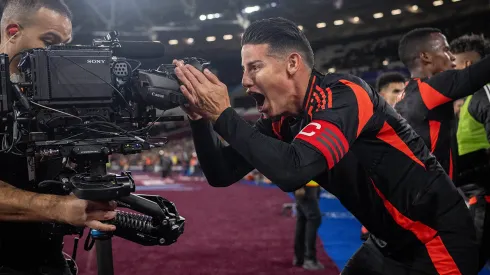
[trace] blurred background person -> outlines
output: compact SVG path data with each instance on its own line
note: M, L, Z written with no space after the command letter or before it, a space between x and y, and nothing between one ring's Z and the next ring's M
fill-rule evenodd
M160 151L160 158L161 174L164 179L170 176L172 169L173 163L171 158L168 152L164 151Z
M376 91L384 98L387 103L393 107L401 93L404 91L405 87L406 80L405 76L400 73L396 72L389 72L387 73L381 74L378 78L376 82Z
M477 235L477 240L480 244L479 261L479 269L483 268L490 256L490 160L489 156L490 142L490 85L487 84L474 94L466 97L459 111L459 118L456 133L458 148L457 169L458 173L455 181L462 189L469 198L469 208L474 218ZM479 61L488 54L489 44L483 35L472 34L459 37L451 42L451 51L455 57L456 69L464 69Z
M296 201L296 226L294 246L295 258L294 256L293 265L302 267L308 270L323 270L324 268L323 264L318 261L317 256L316 244L317 242L317 232L322 220L322 216L319 205L319 199L321 188L316 182L312 180L305 186L299 189L294 192Z

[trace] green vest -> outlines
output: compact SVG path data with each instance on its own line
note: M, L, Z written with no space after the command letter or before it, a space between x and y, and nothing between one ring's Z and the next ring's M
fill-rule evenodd
M490 148L490 143L488 142L485 130L484 125L471 116L468 110L469 104L472 98L472 95L466 98L464 103L460 110L459 120L458 127L456 135L457 135L458 150L459 156L464 155L478 150Z

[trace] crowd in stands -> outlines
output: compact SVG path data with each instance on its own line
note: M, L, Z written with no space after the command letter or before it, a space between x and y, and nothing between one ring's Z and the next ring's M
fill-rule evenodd
M199 174L199 166L192 139L190 137L186 138L171 140L163 147L145 151L139 154L125 155L115 154L111 156L110 162L112 169L131 170L142 170L148 172L158 172L162 170L165 163L170 163L173 170L178 171L186 175L192 175Z
M139 170L147 172L158 172L165 171L166 164L169 163L173 174L178 174L192 176L202 176L193 142L191 137L184 138L170 140L164 147L146 151L139 154L126 155L116 154L110 156L110 168L114 170ZM256 170L254 170L245 176L244 179L257 183L272 183Z

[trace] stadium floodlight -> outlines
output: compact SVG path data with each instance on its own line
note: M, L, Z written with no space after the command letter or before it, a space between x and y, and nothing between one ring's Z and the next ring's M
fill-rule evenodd
M401 9L394 9L396 10L392 10L391 13L393 15L398 15L402 13Z
M411 6L410 6L407 8L409 12L414 13L420 12L419 11L419 6L417 5L413 5Z
M383 17L384 16L383 13L380 12L378 13L373 14L373 18L378 19Z
M360 18L357 16L350 18L349 21L354 24L356 24L360 22Z
M325 28L326 27L326 23L324 22L320 22L316 24L316 27L319 28Z
M433 2L434 7L435 6L439 6L443 5L443 1L441 0L437 0Z
M260 10L260 6L250 6L252 7L247 7L242 10L243 13L247 13L247 14L259 11Z

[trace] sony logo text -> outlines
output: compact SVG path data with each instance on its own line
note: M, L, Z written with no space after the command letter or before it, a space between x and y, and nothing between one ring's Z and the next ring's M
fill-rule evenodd
M105 61L107 60L87 60L87 63L90 64L105 64Z

